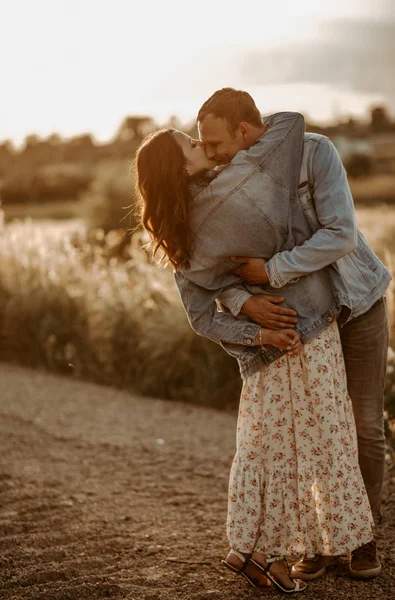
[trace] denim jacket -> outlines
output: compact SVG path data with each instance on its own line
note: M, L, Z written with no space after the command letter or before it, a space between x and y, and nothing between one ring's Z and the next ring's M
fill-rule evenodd
M259 325L217 310L216 297L229 287L244 287L241 278L231 272L236 265L229 257L236 255L262 257L268 260L277 253L288 251L301 242L302 224L306 217L298 202L298 186L303 148L304 120L299 113L278 113L264 121L270 128L249 150L238 153L227 167L206 187L196 193L190 211L189 221L194 235L194 248L189 268L179 269L174 275L190 324L196 332L221 344L227 352L237 358L242 376L247 377L282 354L279 349L269 346L265 348L253 347ZM329 269L322 269L300 278L293 278L280 289L273 286L265 286L266 293L284 296L286 304L298 311L299 329L303 342L313 338L338 316L339 308L332 291ZM246 289L251 293L262 293L262 287L250 286Z
M312 272L330 265L330 273L333 291L338 304L348 307L349 319L362 315L383 295L391 279L390 273L374 253L363 234L357 229L354 206L344 167L333 143L322 135L308 133L304 134L304 146L297 202L305 217L300 234L299 242L293 249L277 253L268 261L266 268L271 286L279 289L296 278L303 277ZM251 296L247 285L223 291L219 299L222 304L229 308L233 315L237 315L245 301Z

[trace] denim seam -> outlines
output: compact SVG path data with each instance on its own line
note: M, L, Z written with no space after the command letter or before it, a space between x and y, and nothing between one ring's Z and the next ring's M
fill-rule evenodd
M195 234L196 238L207 222L212 216L223 204L226 200L243 186L244 186L247 181L259 170L256 166L253 171L244 177L245 178L241 181L224 195L220 199L215 205L204 217L197 228ZM210 193L213 194L212 190L210 190Z
M245 184L248 179L259 170L262 171L262 167L272 156L287 140L289 136L292 132L296 125L299 120L299 114L294 120L292 125L285 136L276 144L272 150L265 158L262 163L259 163L259 167L255 167L252 173L249 173L238 185L233 188L226 194L221 199L211 210L204 218L200 224L196 231L196 235L199 234L202 228L206 223L206 222L211 216L228 197ZM211 195L213 192L211 189Z
M288 132L278 143L260 164L261 167L270 159L273 154L274 153L286 142L290 134L291 134L299 120L299 116L300 115L296 116L293 123Z
M263 218L275 229L281 233L285 237L287 236L287 232L282 229L270 216L269 214L265 213L251 196L244 190L240 190L240 191L250 202L258 211L258 212L262 214Z

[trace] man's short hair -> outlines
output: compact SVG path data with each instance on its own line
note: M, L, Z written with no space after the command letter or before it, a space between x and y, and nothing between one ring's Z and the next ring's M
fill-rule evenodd
M230 131L233 134L241 122L245 121L250 124L259 127L262 125L262 117L251 95L244 91L234 89L234 88L227 87L216 91L201 107L196 120L200 123L208 114L212 114L216 118L223 118L228 122Z

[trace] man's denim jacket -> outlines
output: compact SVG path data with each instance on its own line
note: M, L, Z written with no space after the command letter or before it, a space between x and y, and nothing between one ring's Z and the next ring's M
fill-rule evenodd
M263 292L262 286L244 286L241 278L231 272L236 265L231 256L263 257L267 260L280 252L288 252L312 235L306 236L305 213L298 201L298 187L303 149L304 131L304 117L297 113L278 113L264 121L270 128L249 150L239 152L228 166L206 187L197 191L190 209L190 225L194 234L194 248L189 268L179 269L174 276L191 326L197 333L220 343L228 353L237 358L242 376L247 377L284 353L273 347L253 347L255 337L260 327L255 323L235 318L232 314L218 311L216 299L223 291L231 287L239 286L238 295L242 288L253 294ZM284 296L286 305L296 310L299 320L299 331L304 342L314 337L336 318L340 309L332 291L329 269L325 268L299 278L293 278L280 289L269 285L264 287L264 292ZM351 250L348 245L344 255Z
M292 249L277 253L270 259L266 266L271 286L279 289L296 278L303 277L312 272L330 265L330 272L333 291L338 304L349 308L349 319L363 315L383 295L391 279L390 273L376 256L363 234L357 229L354 206L345 171L340 158L332 142L322 135L308 133L304 134L304 146L297 201L305 216L302 226L301 239L307 240ZM222 291L220 301L236 316L244 303L251 295L247 285Z

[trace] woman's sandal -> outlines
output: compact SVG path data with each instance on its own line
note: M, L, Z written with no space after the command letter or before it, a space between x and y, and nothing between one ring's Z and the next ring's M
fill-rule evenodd
M233 555L239 559L243 563L241 568L238 568L232 565L226 560L221 560L221 563L233 572L244 577L252 586L257 587L266 587L271 586L271 582L265 574L265 584L262 580L262 575L260 575L260 578L252 576L246 571L250 565L250 560L238 551L231 549L228 555Z
M308 586L305 582L299 579L293 579L291 576L290 579L295 583L295 587L291 589L284 588L282 584L278 581L272 573L270 573L270 569L273 563L279 561L277 560L268 561L267 567L265 567L251 558L247 561L252 564L269 579L269 581L281 591L284 593L296 593L304 591Z

